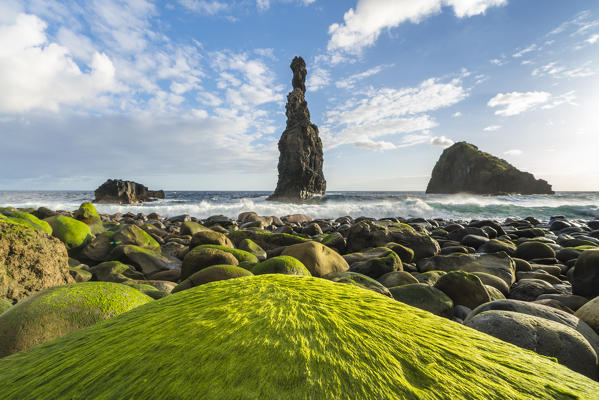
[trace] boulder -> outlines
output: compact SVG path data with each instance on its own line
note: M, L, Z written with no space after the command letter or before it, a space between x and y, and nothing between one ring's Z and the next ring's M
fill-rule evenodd
M433 169L431 178L426 189L426 193L438 193L442 194L461 193L489 194L493 195L509 193L530 194L554 194L549 184L543 179L535 179L532 174L520 171L504 160L498 158L481 151L474 145L464 142L459 142L445 149Z
M153 300L133 288L116 283L102 282L86 282L69 284L48 289L35 294L20 302L0 316L0 357L25 350L34 346L62 336L125 312Z
M252 269L259 261L257 257L251 253L240 249L237 249L226 246L207 244L203 245L200 245L193 248L192 251L196 251L201 249L208 248L217 249L224 252L232 254L237 260L239 266L248 269Z
M213 231L214 230L201 230L193 234L190 244L192 248L197 246L206 244L217 245L233 248L233 244L229 238L225 234Z
M52 236L52 227L45 221L38 218L34 215L26 212L22 212L10 209L4 208L5 209L0 208L0 216L5 217L6 222L12 222L10 223L21 225L32 228L42 230Z
M151 236L138 226L134 225L125 224L116 231L112 237L112 240L115 245L133 245L159 253L161 252L160 244Z
M254 275L271 274L275 273L293 275L302 275L309 276L311 275L309 271L300 261L293 257L287 256L278 256L276 257L272 257L253 266L252 271Z
M91 202L85 202L80 205L79 209L74 212L73 215L74 218L86 224L90 227L92 234L97 235L105 230L100 216L95 207Z
M469 308L473 309L482 304L492 300L487 290L479 278L475 275L462 271L451 271L439 278L434 287L440 290L452 299L454 304L463 305Z
M267 259L267 254L265 250L260 247L259 245L250 239L244 239L238 244L238 249L246 251L254 255L259 261L263 261Z
M163 190L151 191L144 185L130 181L108 179L108 180L95 190L95 203L134 204L156 200L165 198Z
M598 360L595 351L584 337L577 331L563 324L543 318L511 311L501 311L495 310L481 313L470 320L465 325L520 347L534 351L539 354L550 357L555 357L559 363L592 379L598 379Z
M343 257L333 250L317 242L310 241L305 243L298 244L286 247L280 255L293 257L301 261L314 277L320 277L334 272L349 271L349 266Z
M428 285L427 284L410 284L397 287L393 287L389 289L394 299L401 302L409 305L432 313L441 317L450 318L453 316L453 300L440 290Z
M0 298L14 303L41 290L63 284L73 282L69 270L67 250L62 242L56 238L49 236L45 231L13 223L3 218L0 222Z
M185 280L186 279L193 274L207 267L214 265L227 265L238 266L239 263L236 257L232 254L216 248L198 248L200 249L188 252L183 261L181 271L181 279Z
M417 279L413 275L406 271L393 271L380 276L377 280L387 288L406 285L419 283Z
M80 250L93 240L92 233L88 225L82 222L70 217L59 215L46 219L52 228L52 235L62 241L70 252L75 252Z
M472 273L477 272L486 273L497 277L503 280L509 288L515 281L515 262L506 254L501 252L490 254L461 254L441 255L428 258L418 261L417 266L418 270L422 272L433 271L464 271Z
M90 268L90 271L96 281L100 281L121 283L133 279L144 279L144 274L136 270L132 266L116 261L107 261Z
M173 257L163 256L159 253L151 250L134 245L119 245L112 250L108 257L109 260L118 261L134 266L145 275L150 275L160 271L172 269L177 269L181 268L182 262L178 259Z
M599 296L599 249L585 250L577 259L572 277L572 288L574 294L590 298Z
M401 259L400 259L395 252L385 247L380 247L359 253L352 253L342 256L350 266L350 271L362 274L370 277L376 279L385 274L390 272L403 270Z
M326 181L322 170L323 160L323 149L317 126L310 121L310 115L305 98L305 78L307 74L305 62L301 57L295 57L290 66L293 72L293 89L287 96L286 114L287 118L286 128L279 141L278 146L280 153L278 168L278 180L275 192L267 199L279 201L305 201L316 195L324 195L326 188Z
M472 310L463 323L467 323L478 315L486 311L499 310L516 312L550 320L559 323L563 324L579 332L589 343L599 355L599 337L595 331L583 319L563 311L544 305L536 303L509 299L498 300L483 304Z
M330 280L337 283L341 283L350 284L358 287L376 292L385 296L392 297L392 296L388 288L385 287L381 284L375 280L365 275L349 271L344 271L342 272L334 272L326 275L322 278Z
M515 256L522 259L527 260L547 258L555 258L556 254L554 250L548 245L544 243L536 241L528 241L518 245L516 251Z
M599 297L596 297L588 302L582 306L576 311L575 316L579 318L590 326L595 332L599 333Z
M372 221L364 220L354 224L350 229L347 240L347 250L351 252L358 252L369 248L385 246L387 243L392 242L400 244L409 248L414 251L414 259L418 260L422 258L434 256L440 252L440 248L438 242L427 234L418 232L413 228L406 224L389 221Z
M510 289L509 298L517 300L529 301L533 301L543 294L559 294L560 290L555 287L550 283L544 280L536 279L522 279L512 285Z
M570 398L588 399L597 398L599 384L549 359L372 292L311 277L274 274L220 281L193 288L132 310L111 320L57 339L50 345L37 347L22 354L0 359L0 385L3 397L13 399L157 399L218 398L293 399L442 399L495 400L508 398L553 400Z
M241 242L246 239L250 239L262 248L267 251L277 248L307 242L310 240L298 236L284 233L273 233L265 231L237 230L228 234L229 239L238 247Z
M231 265L213 265L194 273L174 288L171 293L175 293L208 283L223 280L252 276L253 274L249 271L243 268Z

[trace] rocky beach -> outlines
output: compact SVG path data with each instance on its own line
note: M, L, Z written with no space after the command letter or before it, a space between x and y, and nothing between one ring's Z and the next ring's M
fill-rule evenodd
M199 219L188 214L164 217L156 213L100 214L89 201L74 210L0 208L0 262L4 267L0 280L3 313L0 317L0 384L5 398L192 398L192 393L209 398L265 398L275 394L296 398L374 398L459 398L480 399L597 398L599 328L599 219L570 219L562 217L471 220L390 217L380 218L344 216L314 219L307 215L264 216L248 210L233 218L219 214ZM144 385L130 385L131 376L149 380ZM216 376L210 370L220 363L229 365Z

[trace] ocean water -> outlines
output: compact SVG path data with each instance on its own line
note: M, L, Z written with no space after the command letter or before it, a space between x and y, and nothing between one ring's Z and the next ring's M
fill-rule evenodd
M316 218L335 218L347 215L355 217L366 216L378 218L387 217L407 217L440 218L456 220L487 219L503 220L509 217L523 218L529 216L542 220L559 215L572 219L593 219L599 217L599 192L559 192L554 195L541 195L481 196L465 194L447 195L428 195L422 192L330 192L308 204L289 204L265 201L270 192L248 191L244 192L180 191L166 191L166 199L139 205L95 205L100 213L130 212L147 214L154 212L166 217L185 214L200 218L221 214L235 219L240 212L255 211L260 215L277 216L300 213ZM82 202L93 200L94 196L92 191L0 191L0 206L27 207L47 207L54 210L76 210Z

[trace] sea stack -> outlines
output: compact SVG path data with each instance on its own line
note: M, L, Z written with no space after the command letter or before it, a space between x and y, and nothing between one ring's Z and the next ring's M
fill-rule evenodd
M426 193L439 194L467 193L493 195L508 194L554 194L551 187L546 180L537 179L530 173L521 171L504 160L481 151L475 146L466 142L458 142L443 151L432 172L431 178L426 189Z
M165 195L163 190L158 190L154 191L150 190L144 185L130 181L108 179L107 181L95 190L95 203L116 204L134 204L152 201L159 199L164 199Z
M323 153L322 144L317 126L310 121L310 115L305 98L305 81L307 73L305 61L300 57L295 57L290 66L293 72L292 86L293 90L287 95L286 113L287 119L286 128L279 141L278 146L280 153L278 165L278 182L274 194L267 199L278 201L299 202L307 200L316 195L324 195L326 188L326 181L322 172L323 160Z

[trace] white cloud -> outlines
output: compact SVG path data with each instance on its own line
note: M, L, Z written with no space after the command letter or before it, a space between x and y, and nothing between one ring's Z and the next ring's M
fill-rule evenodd
M380 151L396 149L398 147L391 142L383 141L374 141L370 139L364 139L366 140L355 142L355 146L359 148L370 150Z
M435 137L431 138L430 142L432 145L444 147L448 147L454 144L454 141L444 136L438 136L440 137Z
M306 89L310 91L317 91L324 87L328 86L330 82L330 74L329 70L319 66L317 66L310 71L309 70L306 85Z
M256 0L256 5L259 10L262 11L269 9L271 5L271 2L274 2L279 1L285 3L297 2L305 6L307 6L315 2L317 0Z
M504 152L504 155L513 156L518 156L523 154L523 151L519 149L512 149Z
M489 62L494 65L501 66L506 64L508 62L504 60L506 59L500 58L496 58L489 60Z
M13 24L0 25L0 85L2 92L0 99L0 112L8 113L35 110L43 110L58 111L61 105L79 105L85 100L92 102L103 93L115 91L119 89L115 81L115 69L111 61L105 54L94 52L87 67L91 70L87 73L82 72L71 56L68 49L55 43L49 43L45 33L46 24L36 16L28 14L19 14Z
M463 115L462 113L458 111L459 112L455 112L452 116L452 117L457 118L461 117Z
M537 48L536 44L533 44L519 51L512 55L512 57L517 58L519 58L533 51L537 50Z
M228 9L229 5L225 2L213 0L179 0L179 3L186 8L192 11L203 14L213 15Z
M559 106L564 104L568 104L574 106L579 106L576 102L576 96L575 91L571 91L558 96L553 96L550 102L542 107L544 109L552 109Z
M354 87L357 82L371 76L375 75L379 73L384 69L393 66L391 65L380 65L369 69L363 72L352 75L344 79L338 81L334 84L339 88L350 89Z
M500 130L503 127L500 125L490 125L492 126L488 126L483 129L484 132L492 132Z
M598 42L599 40L599 34L594 34L590 36L584 41L590 44L594 44Z
M344 22L332 24L329 28L330 40L327 47L331 51L339 50L354 54L360 54L363 49L374 44L383 30L393 28L407 21L417 23L429 16L441 11L442 6L452 6L457 17L462 18L485 13L488 7L506 5L508 0L421 0L417 1L409 0L358 0L355 9L351 8L344 14Z
M510 93L499 93L488 102L488 106L492 108L499 107L502 108L494 112L496 115L509 116L514 116L535 108L540 105L548 102L551 97L551 94L547 92L512 92Z
M325 147L329 149L345 144L369 143L379 137L417 132L425 132L438 125L433 118L425 113L456 104L466 98L468 93L460 84L460 80L454 80L448 83L443 83L436 79L428 79L416 87L400 89L385 88L376 90L372 89L358 94L342 105L336 107L326 113L326 120L322 130L322 135ZM429 141L430 135L410 136L410 141L399 143L398 147Z
M592 63L590 60L579 67L566 67L555 62L551 62L543 66L534 69L531 74L535 77L550 76L559 79L570 79L588 77L596 74L596 70L591 67Z

